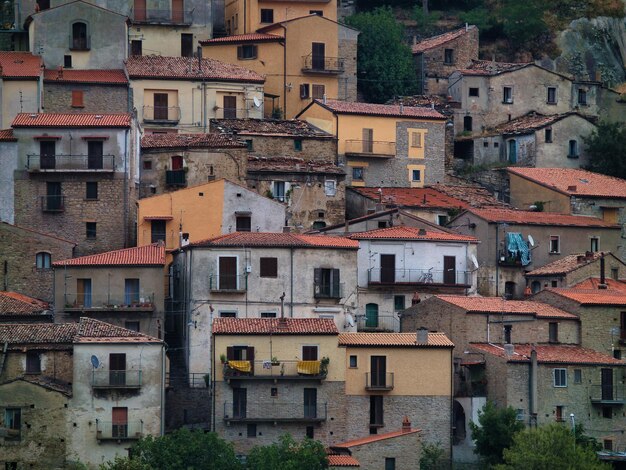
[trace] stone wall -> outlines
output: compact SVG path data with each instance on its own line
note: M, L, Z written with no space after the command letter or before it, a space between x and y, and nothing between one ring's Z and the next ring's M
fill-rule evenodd
M263 157L294 157L301 158L305 160L324 161L336 162L337 148L336 139L328 137L320 138L300 136L293 136L285 137L258 135L238 135L237 137L244 142L250 140L252 141L252 148L249 153L252 155ZM296 150L295 145L295 140L302 140L301 150Z
M211 396L209 388L191 388L184 386L178 386L170 381L170 386L166 389L165 404L165 428L166 432L172 431L182 427L206 429L210 429L211 419Z
M400 435L390 439L386 439L350 448L352 456L358 460L362 469L381 469L386 468L386 463L387 459L393 459L395 464L394 468L397 470L415 470L420 468L421 441L419 432L413 432Z
M359 32L352 29L346 26L339 25L338 50L339 57L343 60L344 72L339 75L338 80L338 94L337 99L345 101L357 101L357 56L358 36ZM338 12L340 16L342 12Z
M72 383L73 371L72 355L71 351L59 350L40 350L40 356L41 372L40 376L45 377L61 382ZM0 381L5 382L25 375L26 365L26 351L9 350L4 363L4 366L0 375ZM39 350L38 348L32 347L27 350Z
M87 84L81 83L73 84L57 83L46 81L44 86L43 109L48 113L124 113L129 112L129 104L128 85L118 86L111 86ZM72 106L72 91L83 91L83 107L78 107Z

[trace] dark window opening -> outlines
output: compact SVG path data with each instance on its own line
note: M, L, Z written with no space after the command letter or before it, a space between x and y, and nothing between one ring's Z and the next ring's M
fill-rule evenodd
M55 169L56 163L56 142L53 140L43 140L39 142L40 150L40 169Z
M64 67L67 68L72 68L72 56L70 55L64 55Z
M237 47L237 58L240 60L248 60L257 58L257 45L242 45Z
M357 368L358 366L358 360L356 355L350 355L349 358L349 367L352 368Z
M503 87L503 103L507 104L511 104L513 103L513 99L512 88L510 87Z
M463 120L463 125L465 133L466 132L471 132L473 128L473 118L470 116L465 116Z
M249 216L238 215L237 217L236 215L236 231L239 232L251 232L251 217Z
M277 278L277 258L261 257L260 260L260 277L266 277Z
M548 143L552 143L552 129L550 128L546 128L545 131L545 142Z
M302 139L294 139L294 150L297 151L302 151L302 143L303 143Z
M512 344L512 325L505 325L504 328L504 343L507 344Z
M312 426L307 426L306 429L306 437L310 439L314 439L315 437L314 431L314 427Z
M257 434L257 425L254 423L251 423L247 424L247 437L250 438L256 438Z
M370 398L370 426L384 426L383 396L379 395L371 395Z
M550 104L556 104L557 100L556 95L556 91L557 91L555 87L548 87L547 90L547 103Z
M314 271L315 298L341 298L340 289L340 269L320 268L315 268Z
M132 40L131 43L131 48L130 55L133 56L141 56L142 54L142 41L140 40Z
M76 50L88 50L90 45L89 44L89 39L87 33L87 24L82 22L77 22L72 24L72 39L71 43L70 48Z
M321 10L311 10L310 9L309 14L314 14L319 16L323 16L323 11Z
M578 142L575 140L570 140L569 143L569 150L568 157L571 158L576 158L579 156L578 149Z
M156 243L160 241L166 242L166 220L151 220L151 243Z
M469 96L472 97L479 97L479 88L475 87L470 87L469 90Z
M97 233L97 226L96 222L86 222L86 238L89 239L96 239Z
M558 341L558 323L554 322L550 322L549 325L549 342L553 343L557 343Z
M181 57L193 57L193 34L185 33L181 33Z
M587 103L587 91L583 89L579 89L578 92L578 104L582 105L586 105Z
M454 64L453 63L453 62L454 56L453 58L454 53L453 49L444 49L444 63L448 65Z
M41 363L40 356L39 352L35 351L27 351L26 356L26 373L31 374L37 374L41 373Z
M274 21L273 9L261 9L261 23L273 23Z
M308 99L310 96L310 89L309 84L301 84L300 87L300 98L303 99Z
M88 143L88 169L103 169L103 140L89 140Z
M302 346L302 360L305 361L317 361L318 359L318 347L316 346Z
M125 323L124 327L129 330L137 332L140 332L140 322L138 321L125 321Z

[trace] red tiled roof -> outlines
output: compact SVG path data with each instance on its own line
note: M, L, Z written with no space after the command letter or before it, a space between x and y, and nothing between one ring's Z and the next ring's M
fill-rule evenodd
M485 208L489 207L500 208L508 208L510 205L496 199L488 190L481 186L472 184L435 184L428 186L431 188L450 197L466 202L469 206Z
M472 25L466 29L465 27L436 36L425 39L412 46L412 50L413 54L421 53L434 48L438 47L458 38L466 34L471 30L476 29L476 26Z
M575 112L571 112L553 115L543 115L535 112L531 112L525 115L498 125L493 129L488 131L487 134L506 135L523 134L527 134L543 128L570 116L578 116L588 121L588 118Z
M626 293L621 289L590 289L568 288L550 288L546 290L554 293L574 301L582 305L599 305L622 306L626 306Z
M355 458L351 456L347 455L338 455L332 454L327 456L328 460L329 467L360 467L359 461Z
M448 303L455 305L465 310L469 313L482 313L486 312L493 313L518 314L523 315L529 314L541 318L553 318L576 319L579 318L575 315L545 303L525 300L526 301L505 300L499 297L464 296L446 295L437 295L436 298Z
M13 133L13 129L3 129L5 130L0 130L0 142L17 142L17 138L14 137Z
M345 172L332 161L316 160L307 160L295 157L275 157L249 156L247 171L250 173L311 173L337 174L345 175Z
M282 36L272 34L258 33L251 33L247 34L236 35L198 41L202 45L217 45L233 43L256 42L271 42L285 40Z
M128 80L123 69L94 69L86 70L64 69L45 69L44 74L44 82L69 83L85 83L111 85L123 85L128 84Z
M12 128L21 127L77 127L88 128L117 127L126 128L131 126L131 114L94 114L42 113L38 114L20 113L15 118L12 124Z
M77 334L73 341L76 343L89 343L112 342L154 342L161 343L162 340L131 330L87 317L82 317L79 322Z
M245 144L230 136L217 133L175 134L169 133L167 134L147 134L142 137L141 142L142 149L159 148L245 148Z
M17 79L24 78L37 79L41 74L41 69L43 65L42 57L36 56L28 52L22 52L0 51L0 74L3 79Z
M148 265L153 266L161 266L165 264L165 247L156 243L155 244L112 251L54 262L52 266L138 266L136 265L144 266Z
M251 247L287 247L320 248L359 249L358 241L341 237L314 235L306 235L287 233L251 232L236 232L219 236L209 239L192 243L191 246L203 246L207 247L216 246L241 246L243 245Z
M48 303L19 293L7 291L0 291L0 316L5 315L41 315L42 313L50 308Z
M399 226L391 227L356 233L348 236L349 238L357 240L382 239L436 241L452 241L456 242L461 241L478 243L478 239L474 237L445 232L425 231L415 227Z
M626 180L581 169L549 168L523 168L511 167L506 169L511 173L549 188L571 196L599 197L604 198L626 198Z
M215 318L213 322L213 334L236 335L263 335L270 334L275 335L279 334L294 335L302 334L323 335L336 335L339 333L333 319L311 318L287 318L283 319L277 318Z
M607 365L626 366L626 362L616 359L609 355L575 345L536 345L537 359L538 363L555 364ZM528 344L514 344L514 354L508 358L508 362L529 362L531 351L533 346ZM497 345L486 343L471 343L470 346L481 351L500 357L507 357L503 347Z
M339 336L339 346L360 346L403 347L454 347L454 345L447 337L444 333L432 332L428 332L428 344L422 344L417 342L417 333L366 333L361 332L357 333L341 333Z
M600 280L600 278L589 278L573 286L572 288L577 289L583 289L599 290ZM626 293L626 283L622 281L618 281L610 278L605 278L604 284L608 287L605 289L600 289L600 290L615 291L613 290L621 291Z
M211 119L210 124L211 129L226 133L231 133L241 135L256 135L286 137L315 137L333 139L332 135L321 130L306 121L293 119L289 120L269 119Z
M588 255L584 253L574 254L568 255L562 258L526 273L526 276L531 276L564 275L596 261L602 257L603 253L601 252L595 252Z
M526 225L544 225L567 226L594 227L619 228L619 225L607 223L601 219L592 217L569 215L547 212L522 211L505 209L480 209L473 208L466 210L489 222L504 223Z
M376 201L381 199L379 190L382 190L382 202L385 204L393 204L398 206L411 207L434 208L452 209L465 208L469 206L465 201L449 196L431 188L417 188L365 187L353 187L349 189L369 199Z
M207 80L264 83L265 78L257 73L243 67L218 61L210 58L202 58L200 68L198 59L185 57L168 57L152 55L148 56L131 56L126 61L126 68L130 79L154 79Z
M532 65L532 62L526 63L515 63L497 62L485 60L472 60L472 64L466 69L458 70L464 75L487 76L499 75L499 74L520 69Z
M354 440L332 445L331 448L336 448L345 449L360 446L387 439L398 437L405 435L421 432L421 429L412 429L407 431L401 430L395 431L383 434L370 435L366 437Z
M418 118L429 119L444 120L447 118L435 110L428 107L413 107L407 106L352 102L328 99L325 104L322 100L316 99L314 102L327 109L335 113L340 114L369 115L408 118Z

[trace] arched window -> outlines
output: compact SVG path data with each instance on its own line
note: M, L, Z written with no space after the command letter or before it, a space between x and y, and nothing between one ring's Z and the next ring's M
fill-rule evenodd
M50 269L51 267L51 257L50 253L44 252L38 252L36 255L36 268L39 269Z
M70 49L77 50L89 50L89 40L87 32L87 23L80 21L72 23L72 31Z
M366 316L365 321L366 319L365 328L378 328L378 304L374 303L368 303L366 306Z

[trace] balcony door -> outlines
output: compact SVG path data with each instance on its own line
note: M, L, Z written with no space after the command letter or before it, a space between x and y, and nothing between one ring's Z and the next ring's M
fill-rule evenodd
M223 96L223 115L224 119L236 119L237 115L236 102L236 96Z
M317 417L317 388L304 388L304 418L308 419L312 419Z
M109 354L109 386L124 386L126 383L126 354L120 353L113 354Z
M363 130L362 128L362 140L363 150L362 148L363 153L373 153L373 129L368 128L364 128Z
M168 93L154 93L154 120L168 120Z
M184 0L172 0L172 23L184 23Z
M613 388L613 370L609 368L601 368L601 396L602 400L609 400L609 401L614 399Z
M456 258L453 256L444 256L443 261L444 269L443 280L444 284L448 284L451 285L456 284Z
M103 169L103 141L94 140L96 141L88 141L88 169Z
M366 306L366 312L365 316L366 316L365 320L366 320L365 324L366 328L374 328L378 327L378 304L374 303L368 303Z
M381 276L380 283L395 283L395 255L391 254L381 254L380 257L381 272Z
M371 356L370 360L371 362L370 366L371 376L371 387L386 387L386 356Z
M128 407L112 407L112 438L128 438Z
M146 0L134 0L134 19L137 21L142 21L146 20Z
M90 308L92 305L92 288L91 279L77 279L77 288L76 301L79 306L83 306L85 308Z
M312 69L317 70L325 70L325 43L318 43L314 42L312 45Z
M233 418L238 419L245 419L247 412L247 388L233 388Z
M237 257L219 257L219 290L237 290Z
M56 163L56 150L55 152L56 143L53 139L48 141L40 141L40 169L55 169Z

